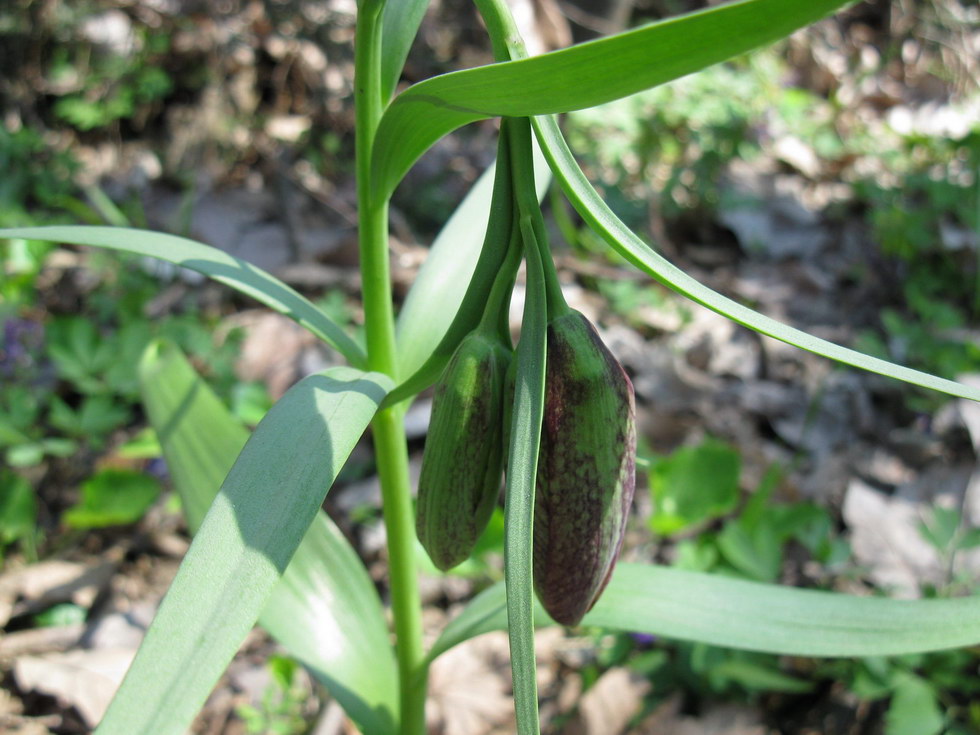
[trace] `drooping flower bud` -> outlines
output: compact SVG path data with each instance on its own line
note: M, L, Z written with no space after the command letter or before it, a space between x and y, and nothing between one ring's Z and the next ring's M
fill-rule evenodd
M435 389L432 412L419 481L416 522L418 537L435 565L442 570L447 570L467 559L489 520L499 493L504 460L502 438L504 380L510 360L510 352L500 341L475 331L463 339L452 357Z
M535 501L533 563L534 587L543 606L556 621L566 625L576 625L591 608L609 580L621 547L635 486L635 454L636 444L634 391L628 376L600 339L593 326L578 311L570 311L551 320L548 325L545 402Z

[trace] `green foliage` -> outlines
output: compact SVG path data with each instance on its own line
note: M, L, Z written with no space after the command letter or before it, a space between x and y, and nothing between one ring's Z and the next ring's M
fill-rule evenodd
M79 503L65 512L62 519L68 526L79 529L86 529L129 524L138 521L149 507L155 502L161 490L159 481L145 474L126 470L107 469L99 472L83 483L80 490L81 498Z
M245 704L236 707L236 714L244 721L247 732L257 735L301 735L309 728L304 715L304 704L309 695L309 691L298 678L299 668L296 660L280 655L272 655L266 664L272 680L263 693L260 706Z
M76 624L84 622L87 614L85 608L72 603L61 603L54 606L35 616L34 617L34 624L38 627L55 627Z
M752 158L760 149L750 130L785 96L774 82L781 64L776 53L766 52L709 68L703 72L598 107L577 111L569 115L569 142L598 171L602 171L608 194L618 191L628 199L622 205L658 196L662 214L668 218L693 209L713 211L721 200L725 168L733 158ZM627 218L628 224L640 224Z
M980 222L977 218L977 191L976 172L980 170L980 129L959 140L917 136L901 139L899 146L884 160L899 172L894 183L883 183L876 179L857 182L856 192L867 204L867 220L882 251L891 261L896 277L901 278L901 303L881 311L881 323L887 339L883 340L868 332L863 337L864 349L917 365L927 370L958 374L980 370L980 346L968 333L980 309L980 258L977 250L980 239Z
M668 458L652 461L649 473L650 488L655 510L649 522L655 533L670 535L728 513L734 509L739 497L740 456L733 448L719 441L708 440L698 446L679 449Z
M632 327L642 329L648 325L648 320L644 318L644 311L654 311L676 316L679 325L683 326L691 320L691 314L687 305L679 302L658 286L624 279L614 280L600 279L597 284L599 293L609 302L610 308L624 317Z
M903 674L895 685L891 703L886 718L885 735L937 735L943 730L944 720L934 689L925 680L910 674Z
M70 151L53 148L38 131L28 127L11 130L0 124L0 169L5 173L0 179L0 226L11 226L50 221L55 213L63 211L65 201L75 196L76 187L72 179L79 165Z
M33 490L27 481L10 470L0 468L0 561L4 551L11 543L20 542L30 556L35 556L37 504Z
M62 96L54 103L54 111L57 116L79 130L87 131L131 118L144 106L161 101L173 88L173 80L160 63L170 44L169 35L138 27L134 41L136 52L125 54L82 46L75 48L64 46L57 47L47 73L52 78L81 78L74 86L81 87L76 91Z
M503 2L478 0L500 63L417 83L384 108L425 2L406 0L399 14L381 14L382 0L361 0L358 10L355 48L359 222L366 346L309 301L267 273L228 255L185 239L118 228L43 228L0 231L10 238L40 237L158 257L208 275L291 317L343 354L353 364L308 377L272 407L251 436L216 407L217 399L194 382L184 364L168 382L151 380L172 350L158 342L148 347L143 388L165 450L182 458L170 464L196 538L99 732L183 732L256 618L323 679L366 733L420 735L424 730L425 674L429 660L460 640L499 625L509 628L518 732L538 733L533 626L546 621L531 592L533 508L544 396L545 326L555 287L545 287L550 261L530 172L529 123L563 189L583 218L623 259L679 292L749 327L824 356L953 395L977 399L977 389L862 355L780 324L707 288L654 252L616 217L581 172L551 115L608 101L678 77L778 38L840 6L839 0L744 0L528 60ZM399 376L411 375L441 348L470 280L455 278L452 306L431 296L406 334L437 330L406 365L396 346L389 279L386 210L390 194L407 168L437 139L461 124L498 115L517 118L526 148L509 160L512 189L490 222L500 222L499 242L510 244L511 232L526 246L527 287L512 414L504 521L505 587L490 587L449 624L427 658L422 643L402 405L419 386L383 405ZM759 583L779 580L789 544L797 544L827 565L847 557L828 514L815 506L771 503L777 476L771 475L733 518L739 466L730 449L708 448L714 486L687 507L675 488L705 488L691 480L693 461L683 455L656 480L674 530L714 522L713 530L679 549L678 560L716 573L711 575L649 565L621 564L583 624L681 638L677 669L718 692L805 691L810 686L764 653L799 655L897 654L973 644L978 638L978 598L903 601L856 597ZM5 400L9 414L44 420L71 434L106 432L121 417L111 409L131 391L130 375L112 375L101 350L104 325L124 328L141 318L125 303L117 316L103 303L94 331L68 319L52 327L50 360L60 381L44 401ZM318 508L369 423L382 482L396 648L390 646L372 581ZM697 184L742 150L732 134L748 117L726 102L706 106L695 146L710 147L709 155L676 160L672 196L714 203L715 195ZM912 706L929 715L932 672L921 657L882 684L899 713ZM98 78L110 103L102 111L64 102L61 111L81 126L107 124L124 116L129 70ZM65 517L66 522L104 522L119 510L118 482L83 487L83 502ZM949 536L950 519L934 519L928 528L938 542ZM275 729L272 702L252 725ZM444 276L454 268L433 251L433 273ZM288 691L294 669L280 665L279 688ZM665 669L664 657L648 657L643 666L652 673ZM118 337L121 353L136 349L138 335ZM161 79L149 79L149 97L166 94ZM242 411L259 413L262 401L245 397ZM9 436L25 435L18 417ZM274 712L291 727L289 708ZM926 715L918 724L933 729L936 720ZM178 423L195 410L194 425ZM716 646L746 649L731 655Z

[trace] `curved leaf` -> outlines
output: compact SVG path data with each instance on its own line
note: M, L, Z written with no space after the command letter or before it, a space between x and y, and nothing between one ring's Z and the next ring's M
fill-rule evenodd
M308 377L289 390L262 420L240 454L210 508L118 692L97 732L101 735L142 733L183 734L274 591L299 543L315 519L324 496L392 384L386 376L345 368L336 368Z
M49 226L39 227L0 229L0 238L16 238L66 243L107 248L160 259L196 271L252 297L274 310L291 318L341 353L356 367L365 367L366 357L360 346L311 302L291 288L260 268L217 249L188 239L168 234L128 228L89 226Z
M851 657L900 655L980 644L980 596L954 599L898 600L790 588L656 566L620 562L603 595L582 622L586 625L708 643L718 646L776 654L822 657ZM464 640L506 626L504 587L499 583L480 594L446 627L428 655L432 659ZM536 605L535 620L540 626L552 622L540 607Z
M409 291L397 318L396 339L399 375L412 377L435 353L455 322L463 316L459 313L465 301L468 305L470 330L478 323L486 295L506 250L511 218L511 202L509 166L498 175L496 166L492 166L483 174L445 225L431 246L429 253ZM494 228L489 234L490 211L494 211ZM448 347L446 361L454 349Z
M532 578L533 566L532 549L535 487L544 405L546 321L547 313L541 255L530 231L530 223L526 217L522 223L526 255L527 289L520 340L516 352L517 365L506 477L504 550L507 616L517 724L520 735L539 733L533 615L534 596ZM526 120L520 130L528 135Z
M392 0L385 3L382 13L382 25L381 91L383 103L387 103L393 94L415 37L428 7L428 0Z
M470 330L476 326L495 271L490 272L478 292L470 288L473 274L479 270L491 211L494 211L494 224L501 229L503 250L510 231L510 202L502 202L498 205L493 203L491 181L496 166L491 166L478 180L435 239L399 313L396 334L399 364L399 375L410 376L405 383L434 355L440 351L442 338L451 332L460 310L466 308L467 297L479 293L479 298L472 298L475 313L467 321ZM532 152L536 189L539 201L544 197L551 180L551 171L537 143L532 138ZM447 349L445 358L433 372L431 380L420 385L413 380L412 392L418 393L437 378L454 349ZM388 400L395 403L396 394L405 393L401 384ZM509 183L506 194L509 198Z
M851 0L740 0L532 58L499 63L439 76L414 85L396 98L383 115L372 151L372 178L375 201L388 198L409 167L440 137L467 123L495 116L522 117L562 112L591 107L667 82L780 38L831 13Z
M704 306L758 332L814 353L849 365L963 398L980 400L980 389L971 387L879 359L816 337L767 317L708 288L655 252L624 224L610 209L591 185L569 149L555 119L551 116L532 119L542 149L565 194L588 225L630 263L670 288Z
M395 660L381 603L373 583L352 547L322 510L304 536L259 619L259 623L323 683L365 735L390 735L396 731L398 704L398 684ZM140 380L144 406L157 433L191 531L196 532L220 486L248 438L249 432L235 419L174 344L159 342L148 347L140 366Z

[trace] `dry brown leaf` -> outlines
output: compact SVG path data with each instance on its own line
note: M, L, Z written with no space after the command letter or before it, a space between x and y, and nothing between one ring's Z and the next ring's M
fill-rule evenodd
M86 627L84 623L75 623L70 625L37 628L18 631L4 635L0 640L0 662L14 659L21 656L39 654L67 650L77 643L85 631Z
M24 691L37 691L57 698L66 705L75 707L86 723L94 727L101 719L135 654L135 649L100 649L96 650L81 650L35 657L23 657L15 662L14 675L20 689Z
M0 576L0 627L5 626L11 617L42 609L56 603L70 601L86 609L91 606L96 597L108 582L117 567L114 561L106 561L95 565L53 560L31 565Z
M709 709L699 716L687 716L680 713L682 699L680 695L676 694L665 701L634 731L636 735L767 735L767 729L760 721L759 713L753 709L736 705L723 705Z
M511 695L508 640L506 633L496 632L484 635L461 644L439 657L433 664L430 673L427 717L430 732L442 735L484 735L511 720L513 715L513 701Z
M564 731L566 735L615 735L624 731L630 722L642 709L644 696L649 692L650 684L646 679L624 668L614 668L604 673L584 695L580 700L577 713Z

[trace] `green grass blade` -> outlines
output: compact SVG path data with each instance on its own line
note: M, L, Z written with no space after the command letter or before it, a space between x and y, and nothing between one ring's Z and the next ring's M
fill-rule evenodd
M386 2L382 12L382 25L381 91L383 103L387 103L393 95L407 57L428 6L428 0L391 0Z
M534 642L532 553L534 498L544 399L546 322L546 303L543 270L538 249L525 239L527 263L527 289L520 342L516 350L517 368L508 460L505 511L505 561L506 605L517 724L520 735L539 733Z
M212 247L184 238L168 234L127 228L88 226L48 226L42 227L0 229L0 239L13 238L56 242L99 247L157 258L196 271L249 296L292 319L341 353L356 367L365 367L366 357L360 346L318 308L297 292L260 268Z
M840 346L769 318L710 289L655 252L624 224L602 200L576 162L563 137L554 117L546 116L531 120L543 151L564 192L586 223L626 260L665 285L706 307L758 332L814 353L849 365L959 397L980 401L980 389L911 369Z
M259 619L259 623L323 683L365 735L391 735L396 729L398 702L397 670L381 603L373 583L352 547L322 510L302 540ZM176 346L162 341L147 349L140 367L141 390L147 414L160 439L173 481L192 532L197 530L224 479L250 435L201 378Z
M287 392L257 427L223 483L204 520L118 692L97 732L101 735L144 733L181 735L185 731L265 605L318 512L324 496L391 385L387 377L350 368L335 368L306 378Z
M845 5L848 0L740 0L536 57L494 64L435 77L412 86L393 101L380 122L371 159L375 200L387 198L412 164L439 138L461 126L485 118L500 116L522 117L563 112L599 105L684 76L726 59L781 38Z
M771 585L652 565L619 563L604 594L583 621L583 625L656 635L674 639L704 642L724 647L777 654L822 657L853 657L901 655L980 644L980 596L952 599L898 600L876 597L864 597ZM447 625L429 654L431 660L466 639L507 626L503 585L499 584L479 594L461 614ZM551 622L538 605L534 614L539 626Z

